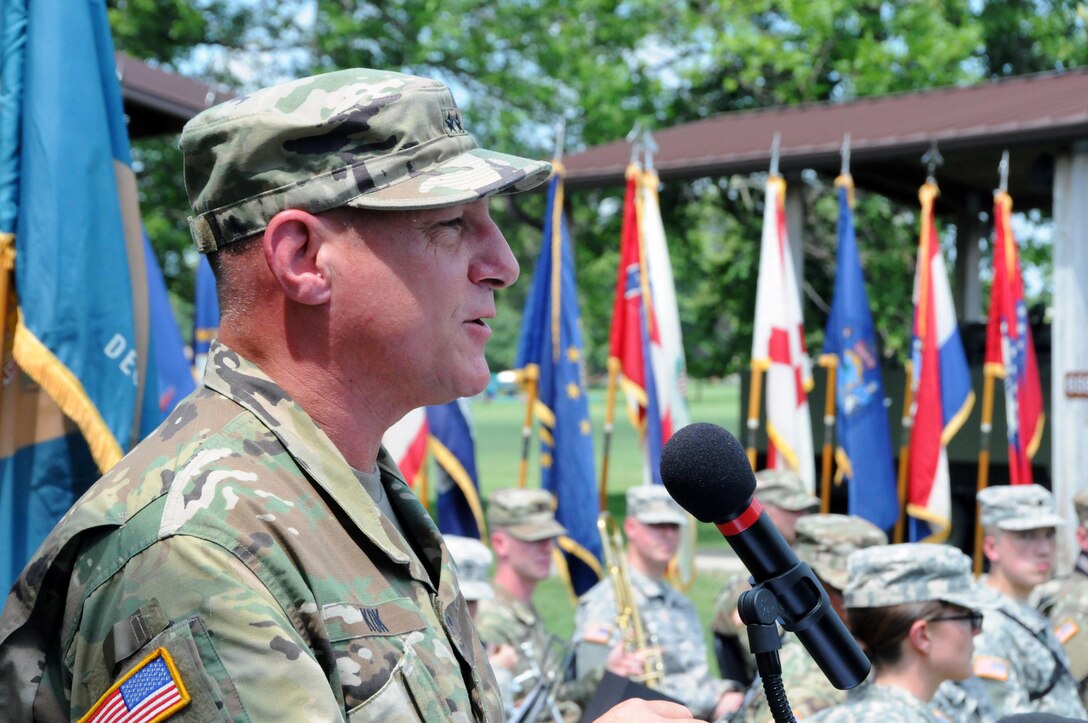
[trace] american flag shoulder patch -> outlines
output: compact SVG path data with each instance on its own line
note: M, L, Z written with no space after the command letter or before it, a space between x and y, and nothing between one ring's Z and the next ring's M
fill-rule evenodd
M1054 635L1059 642L1064 645L1078 633L1080 629L1076 622L1071 618L1065 618L1058 626L1053 629Z
M587 627L583 638L587 642L601 644L607 644L611 637L611 629L609 625L602 623L590 623Z
M1002 681L1007 681L1009 676L1009 664L1007 660L998 657L986 655L977 655L974 660L973 665L973 671L975 676L988 679Z
M165 720L188 704L191 698L169 653L164 647L159 647L149 655L109 689L79 721L79 723L156 723Z

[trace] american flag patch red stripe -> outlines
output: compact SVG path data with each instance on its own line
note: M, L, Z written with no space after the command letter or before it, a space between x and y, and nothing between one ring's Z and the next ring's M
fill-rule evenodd
M86 715L78 723L156 723L164 720L189 703L190 697L168 651L160 646L105 693Z

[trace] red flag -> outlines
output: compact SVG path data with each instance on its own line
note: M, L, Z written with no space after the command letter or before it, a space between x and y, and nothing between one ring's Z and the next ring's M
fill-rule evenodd
M994 206L995 234L993 256L994 269L988 325L985 360L987 372L1004 379L1009 453L1010 483L1015 484L1029 484L1033 482L1031 460L1039 446L1044 425L1043 404L1038 368L1027 315L1017 247L1010 224L1012 201L1007 192L996 193Z
M660 481L660 452L665 440L650 356L651 342L659 342L644 254L642 248L640 226L640 211L638 198L640 169L632 164L628 169L621 237L621 253L617 276L610 342L609 369L622 372L624 389L628 399L628 410L632 422L641 434L648 478L656 483Z

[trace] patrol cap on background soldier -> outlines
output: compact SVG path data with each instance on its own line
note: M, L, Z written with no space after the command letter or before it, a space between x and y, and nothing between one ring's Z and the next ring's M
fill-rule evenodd
M626 495L626 514L628 518L633 518L644 524L652 525L657 524L667 524L684 525L687 521L687 516L683 510L662 485L639 485L628 488Z
M804 480L796 472L780 469L765 469L756 473L756 495L765 510L788 544L793 544L796 523L803 515L813 512L819 508L819 499L810 493Z
M749 653L747 636L737 613L737 601L740 595L750 587L748 571L740 567L725 579L715 601L715 611L711 626L714 636L714 651L722 677L732 679L748 685L756 675L754 659ZM801 517L818 509L820 500L808 492L807 484L797 473L788 470L764 469L756 473L756 495L770 519L789 545L794 545L796 523Z
M557 537L566 533L566 529L555 519L556 501L553 495L545 490L521 488L504 488L495 491L488 497L488 524L493 529L498 527L520 540L533 542Z
M469 606L470 616L476 617L477 601L494 599L494 591L489 582L490 569L493 559L493 555L486 545L474 538L456 535L443 535L443 539L454 563L461 592Z
M887 537L883 531L862 517L837 514L811 514L800 518L797 522L794 549L799 559L810 566L823 583L836 613L844 618L842 591L848 580L848 560L855 551L887 544ZM808 717L825 708L838 704L845 699L845 693L833 687L794 634L786 634L779 654L782 670L782 677L794 715L799 719ZM761 723L771 716L761 681L755 680L746 699L743 720L750 723Z

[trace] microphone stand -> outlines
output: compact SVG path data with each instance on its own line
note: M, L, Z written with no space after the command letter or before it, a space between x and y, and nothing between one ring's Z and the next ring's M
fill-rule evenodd
M775 723L796 723L783 684L780 658L781 638L776 623L782 609L775 595L761 583L741 595L738 600L738 613L747 630L751 651L755 657L758 673L762 681L769 709Z

